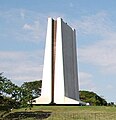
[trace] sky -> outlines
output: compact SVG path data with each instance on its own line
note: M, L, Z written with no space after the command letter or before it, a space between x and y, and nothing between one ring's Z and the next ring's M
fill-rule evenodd
M44 57L45 42L46 36L47 22L47 18L50 17L55 18L60 17L72 27L76 29L77 51L78 68L79 90L87 90L95 92L101 96L109 102L116 102L116 88L115 90L116 82L116 0L0 0L0 73L3 72L3 75L19 86L24 82L28 81L41 80L42 78L42 73Z

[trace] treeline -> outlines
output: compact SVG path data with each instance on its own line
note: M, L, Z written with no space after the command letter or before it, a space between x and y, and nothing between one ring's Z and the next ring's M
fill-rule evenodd
M31 105L32 100L35 98L40 96L41 90L41 86L42 82L41 80L39 81L28 82L24 82L20 87L11 82L11 80L10 80L5 77L4 77L2 73L0 73L0 110L3 109L9 109L23 107L27 107L28 105L27 103L29 102Z
M11 80L10 80L5 77L4 77L2 73L0 73L0 110L3 109L9 108L9 109L13 108L26 107L33 104L31 104L33 100L33 99L39 97L41 93L41 87L42 83L41 79L40 81L26 82L24 82L21 86L17 86L17 85L11 82ZM94 106L100 106L105 105L103 106L110 105L110 106L115 104L112 103L114 102L108 103L107 102L104 98L103 98L97 95L96 93L87 91L81 91L79 92L80 94L80 100ZM31 103L29 104L26 103Z
M80 100L84 102L88 103L93 106L107 106L108 105L106 100L103 98L97 95L96 93L88 91L81 91L79 92L80 94Z

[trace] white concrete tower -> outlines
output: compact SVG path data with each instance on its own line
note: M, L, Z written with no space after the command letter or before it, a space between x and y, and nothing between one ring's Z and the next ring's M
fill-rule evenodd
M77 62L76 43L76 34L75 30L65 23L63 21L61 18L57 18L57 20L53 20L52 18L48 18L48 23L46 41L45 51L44 62L43 72L42 87L41 95L40 97L35 99L35 103L34 104L58 104L80 104L79 97L78 79L77 68Z

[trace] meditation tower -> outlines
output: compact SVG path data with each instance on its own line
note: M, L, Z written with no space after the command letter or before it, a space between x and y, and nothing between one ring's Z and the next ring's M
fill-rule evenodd
M53 20L52 18L48 18L47 34L46 39L45 53L44 60L43 72L42 87L41 96L35 99L35 103L33 104L80 104L79 97L78 79L77 68L77 62L76 43L76 34L75 30L70 27L67 23L63 22L64 21L60 18L57 18L57 20Z

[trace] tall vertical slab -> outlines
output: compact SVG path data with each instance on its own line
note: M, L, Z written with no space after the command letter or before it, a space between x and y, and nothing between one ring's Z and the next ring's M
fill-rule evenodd
M64 67L63 62L64 64L63 59L63 52L62 47L63 49L62 40L63 40L62 35L62 20L63 19L59 18L57 20L57 29L56 33L57 31L56 40L56 55L55 70L55 77L54 92L54 102L57 104L64 104L65 89L64 82Z
M75 34L75 30L74 30L69 26L65 23L63 21L61 18L58 18L57 21L57 30L56 53L56 61L55 66L56 64L55 75L55 95L54 102L57 104L79 104L79 91L78 84L77 67L77 62L76 43Z
M51 57L52 49L52 20L53 22L52 18L48 18L48 20L47 32L46 39L45 51L44 60L43 73L42 86L41 95L40 97L35 99L36 102L33 104L47 104L51 103L52 94L51 90L52 86L52 80L51 82L52 76L52 55Z

